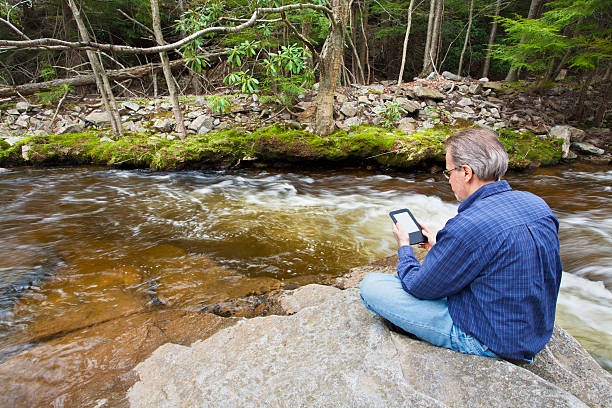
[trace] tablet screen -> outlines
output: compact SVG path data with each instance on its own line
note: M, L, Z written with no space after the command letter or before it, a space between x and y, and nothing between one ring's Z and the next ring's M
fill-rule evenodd
M419 232L420 230L419 226L416 224L408 212L400 212L394 214L397 221L406 232L410 233Z

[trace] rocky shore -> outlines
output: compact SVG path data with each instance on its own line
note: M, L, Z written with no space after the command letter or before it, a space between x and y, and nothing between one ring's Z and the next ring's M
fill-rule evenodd
M572 100L565 96L571 91L559 86L548 89L545 94L532 94L529 90L519 91L485 79L475 81L444 72L443 75L398 86L389 81L368 86L356 85L337 89L334 107L337 131L326 139L310 134L316 89L298 96L298 102L292 107L280 105L271 96L259 95L233 94L228 90L212 96L187 97L182 100L186 127L190 136L183 142L173 133L175 125L170 104L162 100L124 100L120 104L125 137L116 137L108 131L109 119L97 101L83 101L59 111L22 101L0 107L0 166L31 165L98 164L125 167L163 169L244 167L303 163L329 163L392 168L426 168L443 160L443 139L457 129L473 126L490 128L498 131L511 156L511 167L517 169L555 164L562 160L578 159L608 165L612 160L612 134L608 128L581 130L568 120ZM223 114L212 109L214 98L224 98L229 104Z
M601 368L575 340L561 328L556 327L552 339L531 365L517 366L505 361L459 354L395 332L362 306L356 286L365 273L374 271L393 273L393 261L355 269L335 283L340 287L309 285L278 295L277 302L283 314L243 320L189 346L166 343L135 368L139 380L128 391L130 407L173 407L177 406L244 407L326 406L347 407L436 407L459 406L523 407L543 406L558 407L612 407L612 376Z

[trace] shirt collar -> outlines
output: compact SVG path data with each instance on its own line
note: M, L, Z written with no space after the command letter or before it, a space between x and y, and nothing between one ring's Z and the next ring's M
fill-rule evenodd
M483 199L492 195L512 190L508 183L504 180L500 180L495 182L486 184L481 187L472 194L465 200L461 203L458 209L458 212L462 212L471 206L475 202L480 199Z

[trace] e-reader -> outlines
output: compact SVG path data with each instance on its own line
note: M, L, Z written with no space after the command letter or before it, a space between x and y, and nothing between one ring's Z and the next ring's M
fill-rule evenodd
M408 209L401 209L390 212L389 214L395 224L399 223L403 230L407 231L409 235L409 239L410 245L419 244L428 240L423 236L421 227L412 214Z

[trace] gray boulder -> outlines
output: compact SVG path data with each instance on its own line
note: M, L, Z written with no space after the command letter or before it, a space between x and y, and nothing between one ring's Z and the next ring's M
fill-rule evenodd
M24 101L16 103L15 108L17 111L21 112L25 112L29 110L30 106L31 105L27 102L22 102Z
M418 102L413 101L403 97L399 97L394 100L399 104L399 105L409 113L413 113L419 111L419 110L421 106Z
M121 106L123 109L127 109L134 112L138 111L141 108L139 104L132 102L127 101L122 103Z
M342 104L340 111L340 112L347 117L352 117L356 115L358 111L357 110L354 103L352 102L346 102Z
M567 125L563 125L561 126L555 126L551 128L548 134L550 137L563 139L562 152L562 158L569 158L570 151L569 150L571 143L581 141L584 139L585 135L584 131Z
M570 146L581 152L586 154L603 155L605 151L602 149L597 147L592 144L584 142L573 142Z
M414 119L410 118L404 118L399 121L398 125L398 129L402 131L403 133L408 135L413 133L416 129L416 125Z
M96 126L110 126L110 120L109 116L107 112L91 112L91 113L87 115L84 119L86 121L91 123Z
M281 296L279 301L281 308L292 315L262 317L244 320L188 347L166 343L134 369L141 379L128 392L130 407L164 407L187 406L224 407L436 407L463 406L528 407L540 406L555 407L611 406L612 398L610 394L611 378L569 335L557 328L549 346L537 356L533 366L517 366L505 361L456 353L391 331L383 321L364 308L356 288L342 289L319 285L309 285Z
M427 87L415 86L413 89L417 97L424 99L440 100L444 100L445 99L445 95L435 89Z
M212 116L208 115L200 115L191 122L188 128L193 130L197 132L202 128L206 128L206 129L210 130L214 128L214 119Z
M168 119L157 119L153 124L153 128L159 132L171 132L174 126L174 122Z
M344 125L349 127L350 128L352 126L360 126L363 122L363 120L361 118L357 117L352 117L345 120Z
M441 75L445 78L450 80L457 81L461 81L462 79L462 77L460 76L447 71L444 71Z

